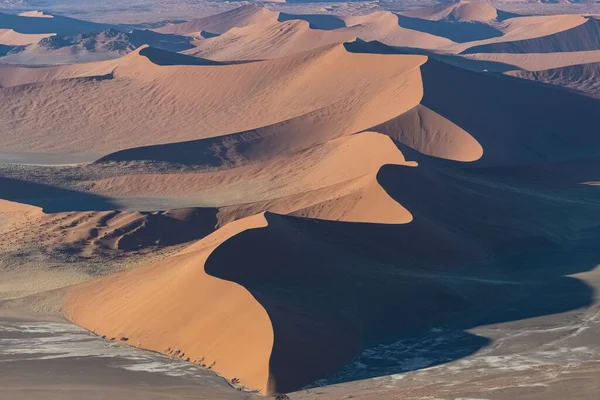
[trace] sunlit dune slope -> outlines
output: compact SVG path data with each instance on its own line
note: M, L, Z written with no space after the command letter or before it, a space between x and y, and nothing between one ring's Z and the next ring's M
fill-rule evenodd
M199 204L212 207L219 207L219 221L220 225L235 219L267 210L283 214L291 214L323 219L378 223L407 223L413 218L401 205L392 200L376 182L376 176L380 168L387 164L404 165L416 165L406 161L390 138L380 134L367 132L336 139L297 153L275 155L267 160L229 169L212 172L205 171L182 173L124 175L86 183L87 190L106 196L179 196L196 198ZM169 151L167 146L162 151Z
M350 53L339 44L296 55L258 63L230 65L170 65L186 63L209 63L192 57L144 48L115 61L60 67L28 69L0 68L1 86L18 85L0 89L0 137L3 142L3 151L21 151L63 153L92 152L104 154L132 147L186 141L254 130L261 136L298 136L307 147L331 138L361 131L397 116L418 104L422 95L419 67L427 58L420 56L388 56Z
M41 39L55 35L53 33L41 34L25 34L17 32L11 29L0 29L0 44L7 45L23 46L39 42Z
M468 71L438 61L430 60L421 68L424 87L424 94L422 105L452 122L473 137L484 149L479 165L500 165L529 164L597 155L600 139L595 133L595 116L600 110L600 105L597 100L548 86L543 86L506 76Z
M17 15L0 13L0 29L11 29L23 34L74 34L82 32L99 31L110 28L112 25L91 22L55 15L46 14L36 11L31 12L27 12Z
M273 331L268 314L248 291L238 284L213 277L206 273L205 266L215 247L232 236L248 229L258 229L268 224L262 214L230 224L204 239L199 249L179 255L157 264L136 269L80 285L69 289L66 315L75 322L97 333L117 338L126 336L130 344L181 357L210 367L231 379L238 378L242 384L268 392L270 383L269 360L273 344Z
M467 22L478 21L476 22L488 21L496 19L498 15L498 11L492 5L479 2L462 0L454 2L447 2L437 5L429 7L418 8L414 10L403 12L403 15L424 19L433 20L445 20Z
M520 264L500 264L516 247L526 254L552 249L559 243L569 247L569 240L591 223L585 219L594 205L561 196L549 197L545 191L507 183L494 177L494 171L469 173L456 166L438 169L435 163L423 157L418 168L385 165L377 174L377 182L415 216L409 224L355 224L290 217L267 213L230 223L167 261L69 288L66 312L75 322L104 336L128 339L127 343L200 362L231 379L268 394L296 389L338 369L357 355L364 345L445 324L470 315L483 315L488 308L513 303L523 290L541 290L542 286L506 273L524 267ZM498 313L498 320L510 317Z
M391 46L421 48L430 49L451 46L453 42L445 38L403 27L398 23L398 16L390 12L384 11L361 16L345 17L341 20L345 25L336 29L325 30L313 28L309 22L299 19L293 19L280 22L276 20L235 27L217 37L195 41L196 47L185 52L186 54L195 55L216 60L258 60L279 57L294 54L329 44L349 41L359 38L363 40L377 40Z
M191 35L203 31L215 34L221 34L235 27L242 27L254 24L269 24L277 21L278 13L256 5L247 5L219 14L178 24L169 25L156 29L156 32L183 35Z

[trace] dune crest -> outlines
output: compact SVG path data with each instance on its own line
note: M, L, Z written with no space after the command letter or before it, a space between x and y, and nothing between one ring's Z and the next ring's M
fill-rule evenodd
M422 94L419 67L427 59L422 56L363 54L350 53L341 45L334 45L287 57L262 62L233 65L156 65L141 55L145 48L119 59L106 62L46 68L0 68L0 85L13 87L0 90L0 116L5 115L4 124L0 124L0 137L4 142L4 151L52 152L57 153L91 151L105 154L129 148L202 139L255 130L263 137L277 138L293 135L303 142L301 147L287 150L300 150L336 137L361 131L398 115L418 104ZM40 111L40 99L54 99L44 111L63 114L61 122L45 119ZM85 81L57 79L96 76L103 72L109 79ZM16 112L23 113L23 118L12 120L7 116ZM80 109L77 104L94 104L93 108Z
M198 32L203 31L215 34L221 34L233 28L237 28L255 24L268 24L276 21L279 13L268 10L267 8L256 5L245 5L223 13L178 24L169 25L156 29L155 32L182 35L193 35Z
M25 34L19 33L11 29L0 29L0 44L6 45L23 46L39 42L40 40L49 37L56 35L52 33L44 34Z
M230 221L267 210L281 214L289 214L321 219L354 222L396 224L410 222L412 216L399 204L389 197L377 182L376 177L379 170L387 164L414 166L413 162L407 162L389 137L371 132L365 132L339 138L297 153L281 154L267 160L221 171L172 174L127 175L86 183L89 191L106 196L190 196L206 206L219 207L219 222L221 226Z
M257 389L264 393L270 393L269 359L273 343L273 330L267 313L247 290L236 284L213 277L206 273L204 265L214 249L229 238L246 230L263 228L268 224L263 215L259 214L230 224L199 242L195 248L162 262L79 285L68 290L65 308L67 317L82 326L99 334L117 338L128 337L128 343L192 361L207 366L231 379L237 378L242 385ZM168 332L161 328L169 326Z
M464 22L486 22L496 19L498 15L498 11L491 5L487 3L464 0L452 1L429 7L420 8L412 11L404 12L403 15L435 21L440 20L444 20Z
M44 13L46 12L35 10L31 10L33 11L29 11L23 12L17 15L24 17L39 18L54 18L54 16L49 14Z

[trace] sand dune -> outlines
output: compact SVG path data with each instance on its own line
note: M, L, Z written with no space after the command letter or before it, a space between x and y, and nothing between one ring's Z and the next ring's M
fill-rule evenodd
M465 22L479 22L488 21L496 19L498 15L498 11L490 4L472 1L460 0L462 1L444 3L430 7L419 8L411 11L403 12L403 15L424 19L433 20L445 20Z
M407 29L399 25L397 16L390 12L377 12L363 16L347 17L340 21L346 25L340 28L327 30L312 28L310 22L299 19L291 19L284 22L258 23L238 28L233 28L218 37L200 40L195 43L196 47L185 52L187 54L195 55L216 60L259 60L280 57L298 53L333 43L341 43L359 38L366 41L377 40L391 46L405 47L436 48L452 45L453 41L416 30Z
M45 38L55 35L51 33L47 34L23 34L15 31L11 29L0 29L0 44L7 45L23 46L31 44L36 43Z
M383 135L367 132L333 140L294 154L279 154L268 160L222 171L170 174L124 175L83 184L92 192L105 196L171 196L196 197L198 204L219 208L219 224L267 210L278 213L299 215L315 218L356 222L405 223L412 219L411 215L388 196L376 182L376 176L380 168L387 164L415 165L407 161L389 138Z
M214 34L221 34L235 27L243 27L255 24L269 24L277 21L278 13L256 5L246 5L224 13L178 24L169 25L156 29L157 32L164 33L182 35L192 35L203 30Z
M384 133L396 140L424 154L447 159L466 162L478 160L483 155L483 150L480 144L466 131L425 106L420 105L394 119L372 128L373 131Z
M24 17L39 18L54 18L54 16L49 14L47 14L42 11L32 10L33 11L29 11L23 12L17 15Z
M39 207L4 200L0 200L0 250L3 255L0 268L3 284L0 288L0 298L17 297L65 286L101 275L115 272L131 266L147 263L161 254L159 250L202 238L213 231L217 223L216 209L184 209L161 212L137 212L119 211L46 213ZM77 265L76 260L87 264L86 268ZM59 268L52 267L57 264L66 264ZM33 255L43 248L42 254L37 255ZM21 266L27 266L25 272ZM120 259L127 254L127 259Z
M586 22L567 30L563 30L557 33L530 39L505 41L469 47L464 53L542 53L565 52L583 51L596 50L600 49L599 35L600 31L600 21L594 18L588 18Z
M559 90L551 87L544 87L507 77L468 71L436 61L430 60L422 68L424 87L424 96L422 104L468 132L483 147L483 155L478 164L491 165L531 164L547 161L571 159L593 154L600 141L593 133L595 124L593 116L600 110L597 100ZM463 90L468 85L471 90ZM566 111L565 104L569 107Z
M490 344L492 339L472 332L477 326L504 333L498 324L515 321L540 331L538 318L591 306L594 288L576 278L597 264L600 137L595 133L599 114L597 19L587 16L520 17L476 1L458 1L400 14L384 11L359 16L293 15L248 5L215 16L165 26L152 32L106 30L106 26L37 13L15 16L0 15L0 28L18 31L20 40L54 31L59 35L41 41L67 53L102 40L97 52L128 53L116 59L40 68L0 65L0 299L39 295L0 305L3 310L17 303L42 311L59 310L71 321L105 338L199 364L225 377L231 383L271 395L300 389L323 378L343 380L402 373L466 357ZM139 43L148 40L173 45L194 43L183 55ZM467 70L440 61L466 62L506 74ZM47 154L91 162L41 164ZM581 327L568 325L543 336L563 343L564 333ZM434 336L436 345L421 352L421 338ZM479 374L469 381L481 387ZM101 27L101 33L83 33Z
M2 58L3 63L30 65L44 65L78 63L100 61L118 58L145 44L158 48L175 52L192 48L191 38L182 36L162 34L147 30L134 30L127 32L119 31L115 29L109 29L100 32L82 33L73 36L61 35L55 35L44 39Z
M547 83L583 92L596 96L600 95L600 82L597 80L600 73L600 62L593 62L595 63L581 64L532 72L528 71L516 71L507 73L510 75L535 81Z
M54 153L85 152L107 153L132 147L200 139L253 130L270 141L270 151L297 150L340 136L361 131L397 116L418 104L422 93L418 67L426 58L419 56L385 56L385 63L380 63L381 55L348 53L342 45L334 45L309 52L259 63L215 66L163 66L153 63L169 64L169 53L141 49L119 60L87 65L29 69L0 69L0 86L13 86L0 90L0 115L20 115L17 119L4 117L0 130L4 151L50 152ZM202 63L198 58L174 55L175 63ZM100 71L105 79L85 80L73 78L97 76ZM49 120L46 115L62 116ZM38 82L34 85L22 85L27 82ZM292 135L294 146L288 147ZM152 60L143 54L153 54Z
M198 243L199 249L176 256L161 263L115 275L69 289L66 311L68 317L86 328L110 337L127 337L130 343L197 362L212 368L230 379L238 378L242 384L258 389L266 393L270 391L269 359L273 343L273 330L267 313L247 290L237 284L216 278L206 273L205 264L216 246L238 233L251 229L259 229L267 225L267 221L262 214L235 222ZM162 335L154 335L166 325L170 330ZM143 318L149 311L152 318Z
M377 180L394 199L407 207L416 218L407 225L352 224L295 218L267 213L230 223L167 261L68 289L67 315L79 324L100 334L128 338L128 343L182 357L211 366L216 371L267 394L292 390L337 369L357 355L363 341L378 343L383 337L416 330L427 330L431 325L448 323L464 313L476 315L491 306L510 300L523 282L517 281L504 285L492 276L521 268L512 264L499 272L495 259L521 243L528 252L544 251L589 224L580 219L594 207L560 197L549 199L545 191L531 190L524 194L525 187L506 185L491 172L469 172L454 165L440 169L424 158L418 167L387 166L378 173ZM214 307L237 317L226 319L213 313ZM572 224L568 231L563 230L567 219ZM220 301L215 304L213 295L217 290ZM486 208L495 212L472 213ZM519 145L510 144L510 151Z
M275 22L271 24L257 24L231 29L219 36L195 42L196 47L184 52L185 54L196 55L214 60L260 60L280 57L299 53L335 43L341 43L354 39L351 32L325 31L311 29L308 22L299 20L292 20L285 22Z
M83 32L100 31L110 28L112 25L95 23L56 15L48 15L35 11L33 12L28 12L16 15L0 13L0 29L12 29L20 33L27 34L62 34L71 35Z

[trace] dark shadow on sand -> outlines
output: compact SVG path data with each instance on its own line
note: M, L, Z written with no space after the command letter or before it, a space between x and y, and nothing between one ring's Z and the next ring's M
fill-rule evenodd
M288 14L283 12L279 14L278 21L283 22L291 20L303 20L309 23L309 26L314 29L327 30L333 30L346 27L345 22L341 19L333 15L319 14Z
M113 210L119 208L110 199L93 194L64 189L53 186L11 178L4 177L0 177L0 199L41 207L45 213L51 213L69 211L96 211Z
M447 21L443 20L433 21L417 18L415 18L398 15L398 25L402 27L446 38L458 43L462 43L493 38L503 36L502 32L484 23L478 22L469 22Z

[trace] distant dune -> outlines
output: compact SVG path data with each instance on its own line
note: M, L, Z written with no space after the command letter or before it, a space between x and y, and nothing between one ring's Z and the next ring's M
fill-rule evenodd
M600 68L600 62L593 62L595 63L581 64L532 72L528 71L515 71L508 74L522 78L551 84L576 90L596 96L600 96L600 84L599 80Z
M221 34L233 28L243 27L255 24L267 24L275 22L277 19L278 13L269 10L263 7L252 5L243 6L215 16L211 16L179 24L168 25L157 29L156 32L181 35L192 35L198 32L204 31L216 34Z
M41 40L45 38L55 35L51 33L45 34L22 34L15 31L11 29L0 29L0 44L9 45L22 46L30 44L37 43Z
M464 22L484 22L496 19L498 16L498 11L492 5L480 2L460 0L462 1L448 2L430 7L419 8L412 11L404 12L404 15L423 19L434 20L444 20Z

